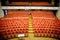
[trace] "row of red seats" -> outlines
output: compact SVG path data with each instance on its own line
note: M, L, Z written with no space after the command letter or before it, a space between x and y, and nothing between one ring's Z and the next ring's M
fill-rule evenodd
M54 16L52 11L36 11L34 12L33 10L32 15L32 17L42 17L46 18L44 17L49 18L54 18L56 16Z
M41 6L39 5L46 6L47 5L48 6L52 5L48 2L30 2L32 3L28 2L10 2L12 3L8 5L34 5L39 6L37 5Z
M11 11L13 12L9 11L8 10L8 15L4 17L20 17L18 16L23 17L27 17L25 16L29 17L28 16L31 12L32 16L36 17L46 17L47 18L48 16L49 18L52 17L52 18L56 16L54 16L52 11L28 11L30 12L22 11ZM43 15L44 16L42 16L42 15Z
M8 10L8 14L4 17L8 18L17 17L26 17L24 18L28 17L28 13L24 11L11 11L13 12L9 11Z

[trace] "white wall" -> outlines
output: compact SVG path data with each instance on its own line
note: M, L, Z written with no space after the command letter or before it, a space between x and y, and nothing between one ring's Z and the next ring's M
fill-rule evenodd
M60 18L60 2L59 5L59 9L56 15L58 18L59 20Z
M3 11L1 9L1 1L0 3L0 18L4 16Z
M60 18L60 8L56 15L58 18L59 20Z

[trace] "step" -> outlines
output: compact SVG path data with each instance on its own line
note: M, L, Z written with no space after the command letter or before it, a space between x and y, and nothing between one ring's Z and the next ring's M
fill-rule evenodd
M34 33L34 31L27 31L30 33Z

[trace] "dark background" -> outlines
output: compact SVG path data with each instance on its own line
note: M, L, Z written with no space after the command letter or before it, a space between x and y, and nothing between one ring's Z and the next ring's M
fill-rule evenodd
M51 0L8 0L10 4L12 2L17 2L15 1L20 2L18 1L22 2L20 1L25 2L47 2L51 3ZM1 1L3 7L4 5L5 7L6 3L7 0L2 0ZM58 6L59 0L54 0L55 4L54 2L54 6Z

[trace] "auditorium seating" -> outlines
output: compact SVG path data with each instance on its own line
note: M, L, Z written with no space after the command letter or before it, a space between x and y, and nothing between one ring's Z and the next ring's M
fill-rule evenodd
M12 3L8 5L26 5L24 6L28 5L39 6L50 6L52 5L48 2L10 2Z
M44 37L49 37L56 38L60 38L60 29L59 31L60 27L60 20L57 19L52 13L53 12L49 12L45 11L46 12L40 11L41 12L37 11L38 12L34 11L36 12L32 12L32 18L33 22L34 32L35 37L41 37L39 36Z
M19 34L24 34L27 38L28 34L28 14L26 12L22 11L23 12L15 11L10 11L12 12L8 12L8 14L4 17L0 19L0 26L1 34L2 34L4 38L14 38L18 37Z
M32 11L31 13L33 17L50 17L48 18L52 17L56 17L54 16L52 11Z
M27 11L29 12L25 11L19 11L15 10L17 11L8 11L8 14L2 18L0 20L0 25L1 29L0 27L1 33L0 34L3 35L4 38L14 38L18 37L19 34L25 34L25 37L29 36L28 35L28 31L29 27L28 29L29 21L29 14L33 15L32 16L33 29L34 33L34 37L49 37L56 38L60 38L60 20L57 19L56 16L54 16L52 11Z
M29 2L13 2L9 5L29 5Z
M9 17L25 17L25 18L29 16L28 14L29 13L25 11L21 11L15 10L17 11L12 10L14 11L8 11L7 15L5 16L6 18Z
M52 5L48 2L32 2L32 6L33 5L39 6L37 5L46 6L50 6Z

